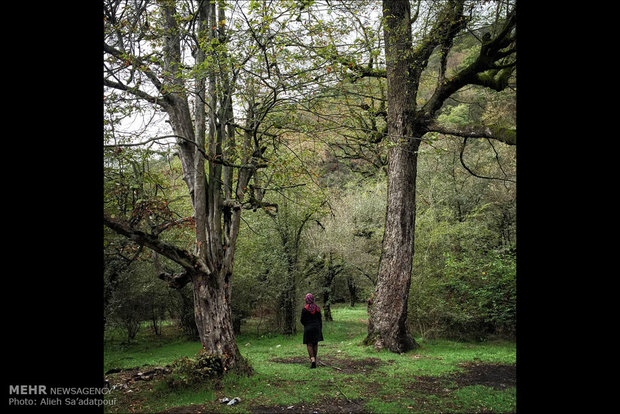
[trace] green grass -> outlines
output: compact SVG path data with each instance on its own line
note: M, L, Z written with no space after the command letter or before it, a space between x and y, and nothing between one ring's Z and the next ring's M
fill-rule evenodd
M288 336L269 334L256 335L255 321L248 321L237 340L240 351L253 367L254 375L248 377L229 374L220 380L185 389L171 388L164 381L136 382L131 393L113 391L107 398L117 398L116 405L106 406L106 412L127 412L134 408L141 412L156 412L167 408L194 404L205 405L204 411L229 413L245 413L258 406L286 406L310 403L327 399L358 400L366 412L381 413L414 412L426 413L449 412L516 412L516 391L514 387L498 390L481 385L457 387L448 376L464 371L462 363L516 364L516 347L514 342L465 343L443 340L419 341L421 348L400 355L385 351L377 352L371 347L361 345L367 331L367 316L365 307L340 306L333 309L334 322L323 322L323 333L326 340L319 345L318 359L336 364L373 358L379 360L379 365L366 368L366 372L346 372L322 366L314 370L308 369L309 363L278 363L271 360L278 358L307 358L306 346L302 344L302 328L296 335ZM105 346L105 369L157 366L166 365L183 356L193 357L200 348L200 343L177 338L171 326L157 340L146 331L129 345L113 340ZM447 391L435 394L412 386L419 376L436 378ZM218 399L239 397L243 402L231 407L219 404Z
M200 350L201 346L199 342L185 340L174 326L168 325L163 327L161 335L154 335L148 328L143 327L132 343L126 343L126 338L119 332L112 332L106 340L104 348L104 373L113 368L124 369L146 366L163 366L169 364L174 360L186 356L193 356Z

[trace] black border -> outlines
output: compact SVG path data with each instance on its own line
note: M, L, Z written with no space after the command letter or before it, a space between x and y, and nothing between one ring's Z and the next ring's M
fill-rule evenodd
M4 97L9 109L7 124L11 126L5 149L5 219L10 228L5 260L4 354L7 362L4 367L7 412L19 411L70 412L72 406L50 407L8 406L11 385L82 388L103 386L103 326L102 183L102 51L103 25L100 2L40 2L27 8L25 3L5 7L5 19L20 21L24 31L12 29L11 36L5 35L4 67L8 70ZM102 407L76 405L78 412L104 412ZM39 402L42 395L28 395ZM93 398L93 396L73 396L77 398Z

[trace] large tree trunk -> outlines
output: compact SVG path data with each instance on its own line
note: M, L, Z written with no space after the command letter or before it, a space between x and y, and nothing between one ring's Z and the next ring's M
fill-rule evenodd
M412 261L414 250L415 208L415 190L417 155L417 145L415 141L405 145L400 145L392 148L389 154L388 175L388 204L378 279L370 311L367 343L371 343L378 349L386 348L394 352L405 352L418 346L407 328L407 319L408 299L411 279Z
M386 68L388 99L388 134L391 147L388 154L388 194L384 236L377 283L370 309L367 343L372 344L378 349L386 348L394 352L403 352L413 349L417 345L407 327L407 309L414 249L416 173L417 167L417 152L420 142L414 131L417 76L414 69L411 50L410 9L408 1L385 0L383 4L385 20Z
M212 353L223 356L226 367L238 366L242 359L236 343L232 321L230 275L227 271L223 270L217 275L196 274L192 279L194 295L194 310L195 318L203 348Z

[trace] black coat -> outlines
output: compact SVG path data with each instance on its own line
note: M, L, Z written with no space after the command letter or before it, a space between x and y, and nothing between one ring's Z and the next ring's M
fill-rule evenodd
M322 319L320 310L315 312L314 315L312 314L303 307L301 314L301 319L300 321L304 328L303 344L307 344L316 343L324 340L322 334Z

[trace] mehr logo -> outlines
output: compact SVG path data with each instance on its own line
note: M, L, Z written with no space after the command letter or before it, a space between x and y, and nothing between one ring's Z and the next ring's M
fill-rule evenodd
M47 390L45 385L9 385L9 394L28 395L47 395Z

